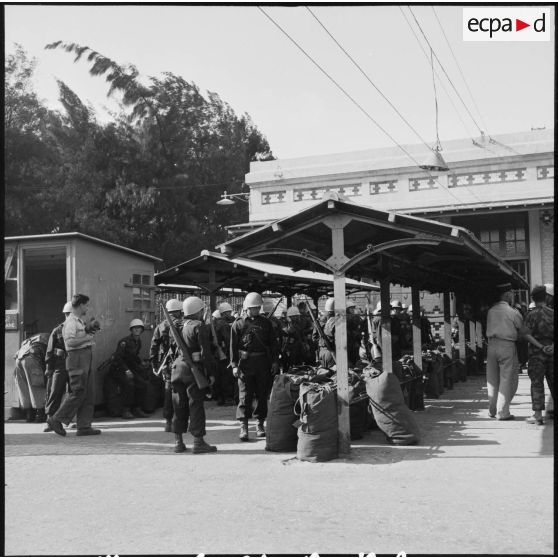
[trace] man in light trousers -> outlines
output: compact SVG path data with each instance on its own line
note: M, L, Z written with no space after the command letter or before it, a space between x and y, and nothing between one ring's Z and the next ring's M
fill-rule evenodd
M489 309L487 319L487 326L488 348L486 373L489 404L489 416L501 420L515 420L514 415L510 414L510 403L517 390L518 384L519 364L516 347L516 342L523 324L521 315L511 306L513 297L512 284L498 285L499 300Z

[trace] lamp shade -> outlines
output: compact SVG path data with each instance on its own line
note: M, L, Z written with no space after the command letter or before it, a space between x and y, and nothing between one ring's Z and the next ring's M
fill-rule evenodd
M217 205L228 206L235 204L235 201L229 198L223 198L216 202Z
M446 171L450 169L447 164L444 160L439 150L432 149L425 161L422 165L419 165L419 168L429 171Z

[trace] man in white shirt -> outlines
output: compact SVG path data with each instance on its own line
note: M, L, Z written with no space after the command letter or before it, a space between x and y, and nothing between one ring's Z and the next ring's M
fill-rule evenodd
M54 416L48 419L48 425L58 435L65 436L66 434L63 424L68 425L75 414L77 418L77 436L96 435L101 434L101 430L92 428L91 424L93 416L95 395L94 390L94 375L91 367L92 357L93 336L99 329L99 323L91 320L87 324L82 320L88 310L89 297L82 294L75 294L72 299L72 311L67 317L64 323L62 331L67 354L66 363L70 384L71 391Z
M513 298L512 284L498 285L499 299L488 311L486 332L488 339L487 362L486 370L489 405L489 416L501 420L515 420L515 415L511 415L509 409L511 401L517 390L519 367L516 345L523 322L521 315L511 305Z

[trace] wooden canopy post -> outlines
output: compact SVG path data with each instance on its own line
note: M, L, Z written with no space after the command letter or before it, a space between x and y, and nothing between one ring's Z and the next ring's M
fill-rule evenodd
M444 325L444 334L445 352L451 360L452 358L452 347L451 328L452 330L451 321L451 307L450 292L443 292L443 303Z
M383 370L387 373L392 373L393 369L392 358L391 318L390 313L391 308L390 303L390 284L389 279L385 278L380 280L381 321L381 333L382 364Z
M420 292L418 288L412 285L411 291L412 307L413 307L412 314L412 327L413 349L413 360L417 367L422 371L423 367L422 358L422 342L421 319L420 296Z

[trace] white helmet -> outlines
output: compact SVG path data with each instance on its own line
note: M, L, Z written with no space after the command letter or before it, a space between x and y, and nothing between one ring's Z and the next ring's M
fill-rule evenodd
M528 309L532 309L536 307L536 306L535 302L531 302L528 307Z
M297 307L296 306L292 306L287 309L287 317L298 316L300 316L300 313Z
M331 297L327 299L324 306L324 310L327 312L331 312L334 311L334 300L336 300L332 297Z
M400 301L395 299L393 300L392 300L390 304L392 308L402 308L402 305Z
M356 303L352 300L351 299L347 299L346 302L346 308L356 307Z
M69 301L65 303L65 304L62 311L64 313L68 313L72 312L72 308L73 309L71 301Z
M192 296L185 299L183 303L183 312L185 316L189 316L193 315L197 313L205 308L205 303L198 297Z
M554 284L544 284L544 286L548 295L554 296Z
M408 308L407 307L407 306L404 302L403 304L402 302L401 307L403 310Z
M219 304L218 309L221 314L225 312L232 312L233 310L232 306L228 303L227 302L223 302Z
M262 297L259 293L255 292L252 292L247 294L245 298L243 306L247 309L247 308L256 307L260 307L263 305L263 301Z
M170 299L166 302L165 306L168 312L181 311L182 311L183 307L182 302L176 299Z
M142 327L143 330L145 330L145 327L144 322L140 319L134 319L130 322L129 329L135 328L133 327Z
M215 310L212 314L212 317L215 318L220 318L221 316L221 314L219 310Z

